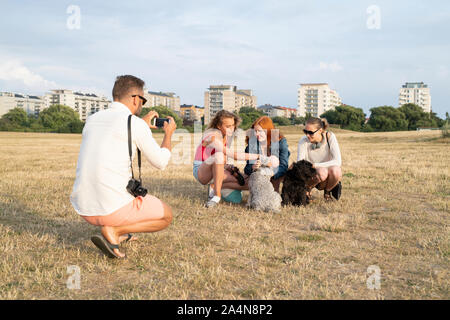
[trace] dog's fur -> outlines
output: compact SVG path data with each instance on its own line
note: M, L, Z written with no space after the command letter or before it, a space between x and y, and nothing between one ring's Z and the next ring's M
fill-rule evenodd
M316 169L312 167L312 163L306 160L302 160L295 163L292 168L288 170L283 181L282 194L282 204L287 205L289 204L299 206L303 205L307 205L309 201L306 196L306 182L316 174Z
M281 202L282 200L280 194L274 190L272 183L271 184L270 179L273 175L273 172L271 168L267 167L268 161L270 161L272 157L261 158L261 167L251 174L248 182L250 194L248 199L247 206L257 210L268 212L268 211L279 212L281 208ZM278 166L272 162L273 166ZM278 158L274 157L275 159L278 160Z

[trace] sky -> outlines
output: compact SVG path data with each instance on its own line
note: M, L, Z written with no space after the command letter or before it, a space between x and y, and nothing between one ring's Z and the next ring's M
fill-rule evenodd
M326 82L341 95L343 103L362 108L368 117L370 108L383 105L398 106L399 89L406 82L424 82L430 87L433 111L443 118L450 109L450 1L441 0L418 1L313 0L271 1L266 0L188 1L62 1L0 1L0 90L40 95L52 89L63 88L97 93L110 97L116 75L131 74L145 80L147 90L173 92L180 96L181 104L204 105L204 93L209 86L215 84L230 84L242 89L252 89L257 98L257 105L268 104L297 107L297 92L300 83Z

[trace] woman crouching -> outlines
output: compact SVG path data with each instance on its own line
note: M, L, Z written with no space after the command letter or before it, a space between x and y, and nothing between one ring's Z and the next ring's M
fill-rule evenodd
M331 195L338 200L340 196L342 188L341 181L342 177L341 164L341 154L337 139L334 133L326 131L328 125L327 119L313 118L307 119L304 130L305 135L299 140L298 147L297 161L306 160L312 163L317 172L316 176L310 180L307 186L307 196L311 201L311 190L315 187L320 190L324 190L324 199L327 201L332 200Z
M225 110L220 110L211 121L207 129L203 135L201 142L196 150L193 167L193 176L203 185L210 184L208 191L208 199L205 206L209 208L216 206L221 201L221 189L228 189L243 190L248 189L248 184L240 185L237 180L227 168L226 162L227 156L236 160L256 160L260 158L260 154L251 154L239 152L235 152L230 148L231 138L240 122L240 118L235 114Z

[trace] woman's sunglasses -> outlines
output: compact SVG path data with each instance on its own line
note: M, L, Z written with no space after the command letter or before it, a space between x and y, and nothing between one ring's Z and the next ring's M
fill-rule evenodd
M308 131L310 130L303 129L303 132L307 135L311 135L311 136L315 134L316 132L320 130L320 128L318 129L317 130L313 132L314 131Z
M132 95L132 97L134 97L138 96L142 101L142 105L145 105L147 101L148 100L143 97L139 95Z

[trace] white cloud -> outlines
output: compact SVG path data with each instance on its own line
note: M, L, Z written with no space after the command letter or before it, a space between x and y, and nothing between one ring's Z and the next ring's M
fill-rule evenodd
M6 60L7 61L0 62L0 80L15 82L19 82L24 85L28 88L36 90L45 90L57 87L57 85L54 81L50 81L45 79L38 74L33 72L24 65L20 60L16 59Z

